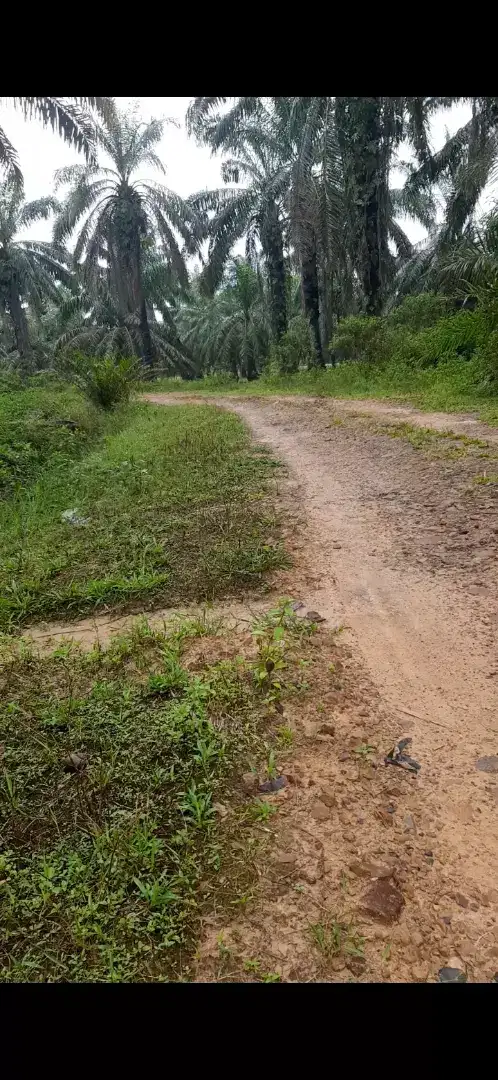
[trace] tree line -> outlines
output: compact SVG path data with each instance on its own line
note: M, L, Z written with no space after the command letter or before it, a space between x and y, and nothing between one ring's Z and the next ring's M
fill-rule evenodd
M165 165L156 152L165 127L162 120L143 121L135 110L121 112L111 98L14 98L24 114L53 127L82 154L81 163L57 170L51 194L27 204L16 150L0 128L0 364L28 371L46 368L75 353L112 358L136 357L149 372L161 370L190 378L215 370L253 379L269 360L283 371L335 362L330 344L342 320L352 316L381 316L395 309L407 296L437 291L461 303L494 291L498 278L498 215L479 215L479 200L498 168L498 98L408 97L194 98L187 112L186 124L190 137L221 156L222 187L182 198L163 183ZM472 117L435 153L430 145L430 129L435 113L466 101ZM38 219L53 218L51 242L21 241L19 233ZM428 239L412 245L400 221L408 216L424 225ZM403 184L392 186L393 167L403 170ZM399 162L400 148L409 145L410 163ZM145 167L155 172L158 180L141 180ZM245 257L233 257L241 240L245 245Z

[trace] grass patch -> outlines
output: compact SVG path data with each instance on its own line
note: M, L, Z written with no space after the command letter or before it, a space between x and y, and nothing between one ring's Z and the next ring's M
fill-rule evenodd
M224 394L229 393L259 396L282 394L300 394L354 399L371 398L392 400L402 404L412 404L423 410L452 412L467 411L477 412L481 419L491 424L498 424L498 394L483 384L482 372L474 360L444 362L434 368L417 368L398 365L378 365L356 362L342 363L333 368L299 373L295 375L264 377L249 383L219 376L208 377L192 382L184 382L178 379L163 379L147 386L147 390L201 394Z
M1 981L159 981L189 978L202 914L245 903L257 878L253 859L268 831L260 825L262 800L248 803L240 789L240 775L249 765L263 774L272 744L277 751L280 719L269 684L263 685L258 673L268 645L274 640L287 673L286 682L279 681L280 692L292 691L292 662L304 632L285 603L255 635L257 662L237 656L191 671L185 663L190 639L210 629L190 619L162 631L153 631L143 619L130 633L86 655L73 646L61 647L48 657L38 658L21 641L5 642L0 677L3 706L0 711L1 762L0 855Z
M277 464L264 450L252 448L248 433L239 418L208 406L167 408L136 404L121 414L121 429L108 436L104 444L76 462L59 461L44 470L37 482L0 508L0 628L6 629L57 615L74 615L98 609L122 608L140 600L141 605L207 600L260 584L267 570L287 564L269 494L269 483ZM62 520L63 512L73 509L82 525Z
M76 388L64 386L49 388L26 388L8 392L0 392L0 496L4 498L30 483L50 464L60 468L66 467L73 460L82 456L99 436L119 427L120 414L108 417L91 405Z

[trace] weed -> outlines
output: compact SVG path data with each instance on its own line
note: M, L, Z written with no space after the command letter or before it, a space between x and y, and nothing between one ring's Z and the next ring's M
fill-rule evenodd
M370 760L372 754L375 753L375 747L368 744L361 744L354 749L354 753L358 756L364 761L367 762Z
M154 981L185 976L185 960L194 951L199 922L199 884L207 879L210 899L218 905L248 902L254 870L250 858L252 835L248 827L232 848L231 832L215 813L215 803L231 798L231 777L244 769L248 758L261 751L262 703L247 664L222 662L194 675L182 667L178 629L154 632L142 619L128 635L86 654L73 646L41 658L18 645L5 649L0 674L0 741L4 749L0 779L0 823L3 850L0 858L1 980L6 981ZM265 821L273 809L261 803L251 820ZM169 686L152 684L148 673L162 670ZM84 764L67 772L65 763L71 756ZM230 713L223 732L215 724L215 720Z
M268 820L270 816L276 812L277 808L272 804L256 798L247 809L246 814L249 820L255 822L264 822Z
M474 476L473 483L477 485L486 485L491 484L498 483L498 474L490 474L485 473Z
M310 925L309 929L313 943L327 959L339 955L364 956L364 939L354 928L351 923L331 919Z
M292 747L294 742L294 732L288 725L281 725L277 728L276 735L279 746L283 749L288 749Z

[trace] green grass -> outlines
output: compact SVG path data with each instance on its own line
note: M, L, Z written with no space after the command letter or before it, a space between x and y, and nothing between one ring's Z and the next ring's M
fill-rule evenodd
M498 424L498 394L482 384L482 375L472 361L456 361L441 364L437 367L420 369L388 365L381 367L363 363L344 363L324 371L302 372L296 375L264 377L249 383L218 376L210 377L193 382L184 382L177 379L162 379L145 387L150 391L219 394L231 393L258 396L282 394L299 394L359 399L370 398L393 400L399 403L412 404L423 410L430 411L440 410L450 412L468 411L477 412L482 420L492 424Z
M168 408L136 405L120 412L119 430L108 436L103 444L73 463L65 457L44 469L37 481L0 507L0 628L6 629L54 616L72 616L110 607L119 608L140 602L140 606L208 600L261 584L266 571L286 563L269 494L269 482L277 465L265 452L251 446L249 435L239 418L208 406ZM87 523L79 527L62 521L61 513L74 508Z
M65 386L56 386L52 388L26 388L8 392L0 392L0 494L2 498L8 497L16 490L32 482L49 463L63 468L70 461L83 455L97 438L119 426L120 412L108 417L90 404L76 388Z
M189 980L203 915L237 912L254 894L258 878L255 861L271 838L267 819L278 808L258 798L248 799L241 790L240 777L249 768L262 778L280 751L281 714L275 707L273 672L263 686L258 673L270 647L278 652L281 661L278 685L282 697L295 693L296 658L312 646L313 626L298 620L286 600L252 627L257 659L240 656L188 668L189 649L200 634L216 640L228 631L201 620L177 619L159 632L140 619L130 632L86 654L73 645L39 658L21 639L5 639L0 652L0 839L0 982L92 981L109 982Z
M264 734L269 732L268 707L249 662L224 660L192 675L183 665L183 652L191 636L203 631L187 620L164 632L152 631L143 620L131 633L87 655L68 645L41 659L17 643L6 647L0 674L4 705L0 710L0 734L3 756L0 766L0 919L0 981L139 981L187 978L201 915L207 907L235 904L251 882L254 827L237 780L249 760L257 762ZM231 811L219 815L217 800L231 800Z

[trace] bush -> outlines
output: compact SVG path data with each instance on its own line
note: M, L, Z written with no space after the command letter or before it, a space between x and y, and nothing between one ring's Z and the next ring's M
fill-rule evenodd
M270 371L278 372L280 374L290 374L297 373L300 369L309 367L315 363L315 351L309 322L305 316L299 315L290 320L288 328L277 344L273 346L270 353L269 362Z
M449 303L448 298L440 294L428 292L406 297L400 305L392 310L386 317L385 322L389 327L395 328L403 326L414 332L432 326L448 313Z
M343 359L347 361L361 361L369 363L378 363L387 359L389 351L389 332L385 321L380 318L361 315L347 317L341 321L330 345L331 350L335 353L337 359Z
M72 364L73 378L90 401L97 406L105 410L109 410L119 403L127 402L137 374L137 365L134 359L125 358L117 359L109 357L100 358L92 357L86 357L78 353L73 359Z

